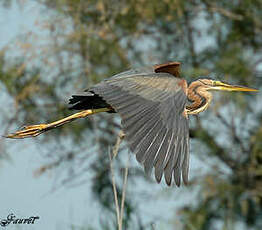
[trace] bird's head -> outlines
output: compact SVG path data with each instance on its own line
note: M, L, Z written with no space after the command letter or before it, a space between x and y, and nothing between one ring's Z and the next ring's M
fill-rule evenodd
M207 90L211 90L228 91L251 91L256 92L259 90L252 88L246 87L244 86L232 85L225 83L224 83L220 81L208 79L199 79L199 81L206 89Z

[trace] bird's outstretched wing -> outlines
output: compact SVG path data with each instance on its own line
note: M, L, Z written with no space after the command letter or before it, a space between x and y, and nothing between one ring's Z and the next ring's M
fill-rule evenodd
M188 120L184 112L187 98L186 93L187 84L185 80L179 79L168 73L134 73L129 75L108 79L88 90L101 96L121 116L123 129L130 150L135 154L138 161L143 164L146 172L150 172L155 167L155 178L159 183L164 173L166 182L169 186L172 181L172 175L177 186L180 186L182 173L184 183L188 183L189 155L189 133Z

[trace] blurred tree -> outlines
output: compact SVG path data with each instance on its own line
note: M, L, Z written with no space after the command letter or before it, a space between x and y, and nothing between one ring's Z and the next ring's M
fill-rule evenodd
M56 103L77 90L81 90L130 66L165 62L167 60L174 60L183 62L183 74L188 80L216 73L215 77L223 76L224 80L250 86L261 88L261 74L259 75L262 63L262 0L211 1L201 0L165 0L160 2L155 0L127 1L105 0L38 0L44 7L47 17L45 23L39 21L39 28L48 32L49 41L41 42L30 33L17 39L21 54L19 59L8 58L6 55L13 46L2 51L0 67L0 80L6 91L15 100L15 115L9 118L11 124L33 123L56 119L68 114L64 103ZM191 119L191 136L194 140L191 151L207 164L210 171L201 177L197 175L192 181L191 186L201 185L195 205L185 206L178 214L183 221L181 229L216 229L238 229L239 225L246 229L262 229L262 127L261 92L259 95L233 94L225 94L215 97L214 104L209 111ZM52 156L51 162L39 170L40 175L49 169L63 167L69 163L74 169L62 182L77 180L89 168L92 161L94 195L111 215L114 210L112 187L108 171L109 161L107 157L108 147L114 145L117 134L120 129L119 119L107 114L97 115L92 122L88 119L66 126L39 139L40 142L45 141L54 142L60 151L56 157ZM125 230L133 220L131 213L135 213L136 208L131 201L131 194L127 194L125 217ZM93 151L98 153L91 162L87 152L83 154L87 137L98 145ZM121 175L124 160L119 156L117 167ZM65 140L70 140L79 144L68 147ZM105 218L104 227L114 225ZM130 175L130 180L136 173L135 168ZM117 190L123 189L120 182ZM79 168L80 161L84 166ZM212 156L213 162L208 161Z

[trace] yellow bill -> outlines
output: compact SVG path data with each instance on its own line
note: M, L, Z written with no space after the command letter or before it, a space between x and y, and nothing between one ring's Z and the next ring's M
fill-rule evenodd
M211 89L215 90L232 91L244 91L257 92L260 91L256 89L243 86L234 85L230 85L219 81L214 81L213 83L213 87Z

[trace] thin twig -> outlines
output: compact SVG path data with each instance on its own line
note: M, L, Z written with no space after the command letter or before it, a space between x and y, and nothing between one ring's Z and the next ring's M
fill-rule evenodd
M112 182L114 197L115 202L116 210L117 217L118 229L121 230L120 225L120 218L119 209L118 198L116 186L115 177L113 166L113 162L112 158L111 153L112 152L108 151L109 152L110 166L111 174Z
M125 199L127 184L128 173L129 165L130 155L128 152L128 157L126 166L125 171L123 185L122 197L121 202L121 209L120 218L121 230L122 228L122 223L123 217L124 207Z
M125 170L123 182L123 187L121 201L121 209L119 209L118 196L116 186L114 170L113 165L113 161L112 156L113 155L115 158L118 153L121 142L121 141L124 137L124 134L122 130L121 130L118 135L117 140L112 152L112 155L109 150L110 167L112 179L112 183L114 195L115 204L116 208L117 221L118 225L118 230L122 230L122 226L123 218L124 208L126 193L127 184L128 172L130 155L128 155L128 159L127 164Z
M122 130L121 129L118 135L116 143L113 149L113 156L116 157L118 153L121 142L121 141L124 137L124 134Z

